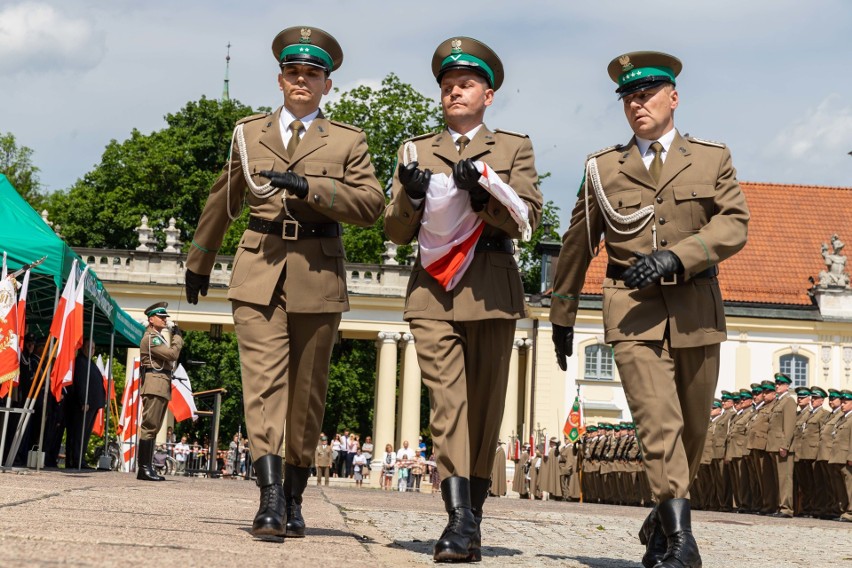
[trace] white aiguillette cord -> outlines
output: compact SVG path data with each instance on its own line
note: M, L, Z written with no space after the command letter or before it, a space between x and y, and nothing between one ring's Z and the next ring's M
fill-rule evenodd
M629 215L619 214L612 206L604 192L600 179L596 158L592 158L587 162L586 177L586 182L584 186L585 219L586 223L589 249L592 256L596 257L599 252L599 246L593 246L589 216L589 180L591 182L597 201L602 209L605 222L615 233L623 235L633 235L643 229L654 216L654 205L649 205ZM652 226L652 250L657 251L656 234L656 227L655 222ZM613 222L623 225L629 225L641 221L638 226L632 229L618 229Z
M412 162L417 161L417 151L416 147L414 143L409 141L404 144L403 151L403 166L406 166Z

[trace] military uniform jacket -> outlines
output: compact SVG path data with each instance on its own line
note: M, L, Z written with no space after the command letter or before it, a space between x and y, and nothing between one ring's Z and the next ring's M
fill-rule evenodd
M802 430L801 441L797 450L797 455L800 460L816 460L819 451L820 441L820 432L822 425L832 414L824 408L820 407L813 410L806 410L807 417L802 425Z
M828 462L834 464L846 464L846 462L852 462L852 413L844 416L841 410L841 417L837 422L832 432L833 440L831 454Z
M714 450L713 446L714 436L718 420L713 422L712 418L708 425L708 429L700 461L700 465L708 465L712 462Z
M838 421L843 417L844 413L839 408L831 412L823 422L820 431L820 443L817 456L817 461L828 461L832 455L834 438L833 433Z
M764 404L760 408L755 410L752 415L749 422L748 429L747 448L750 450L766 450L769 425L770 405Z
M746 243L749 212L732 164L729 150L724 145L685 138L677 132L664 162L659 184L654 182L643 162L634 137L626 146L615 147L591 156L596 158L603 192L614 210L621 215L632 214L647 206L653 206L653 217L637 234L620 235L607 224L589 178L584 184L588 189L588 216L582 187L563 241L554 279L550 320L557 325L573 326L587 269L593 258L590 246L597 247L603 233L609 264L627 268L632 262L634 251L650 254L654 243L653 226L659 250L671 250L683 264L685 282L677 285L652 285L640 290L628 289L621 280L605 279L603 283L603 313L606 341L610 343L623 340L662 340L668 326L672 348L703 346L723 342L727 336L722 300L717 279L692 277L738 252ZM639 223L617 227L622 230L638 227Z
M729 423L725 451L725 460L729 460L741 458L748 454L747 442L748 428L751 412L750 410L744 410L738 414L734 415Z
M805 407L804 409L796 408L796 419L792 444L791 443L790 452L796 454L795 461L799 461L798 453L800 452L803 434L804 425L807 419L810 415L810 407Z
M140 371L144 370L145 373L141 391L142 395L157 396L171 401L171 380L183 343L183 337L171 335L171 341L167 342L163 335L156 330L153 326L149 325L144 332L140 345Z
M518 319L526 316L523 289L516 261L511 254L478 251L458 285L446 292L439 282L425 271L418 256L409 280L403 319L425 319L449 321L474 321L488 319ZM534 230L540 219L542 204L532 145L527 136L498 130L493 132L483 125L460 155L448 130L413 139L420 168L452 176L451 167L461 159L481 160L489 165L503 182L507 183L528 206L530 223ZM397 244L407 244L418 235L423 211L423 204L416 210L394 173L391 199L385 211L385 230L390 239ZM485 223L481 238L520 238L520 233L507 208L492 197L478 215ZM402 147L397 158L402 163Z
M713 459L724 459L726 446L727 434L731 420L735 414L735 410L725 410L716 421L713 433Z
M289 157L281 136L280 108L274 114L253 116L241 121L245 140L247 173L258 187L269 181L258 174L262 170L292 171L306 178L310 188L306 199L299 199L287 193L287 207L293 218L301 222L316 223L342 222L362 226L372 225L381 213L385 200L371 162L364 133L355 127L325 119L320 113L303 136L293 158ZM344 251L340 237L287 239L275 234L268 234L247 230L242 236L234 260L228 298L261 305L269 305L286 268L284 287L287 311L297 313L337 313L349 310L344 267ZM213 185L198 224L187 259L188 269L203 275L211 273L217 252L230 223L229 215L239 214L243 200L247 201L251 215L275 222L287 221L281 189L263 200L248 190L239 150L236 143L232 146L230 187L228 191L228 165Z
M769 426L767 442L767 451L772 452L777 452L781 449L790 450L795 432L796 416L796 399L790 395L789 391L777 399L772 407L769 419Z
M329 467L332 465L333 457L333 452L331 446L327 444L324 448L321 444L316 447L314 464L318 467Z
M571 475L573 471L573 449L572 445L566 444L560 448L559 455L559 471L561 476Z

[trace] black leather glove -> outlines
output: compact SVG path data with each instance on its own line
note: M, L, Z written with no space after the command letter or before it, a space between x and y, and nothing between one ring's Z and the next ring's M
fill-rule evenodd
M570 326L563 326L556 324L552 324L552 336L558 365L562 371L567 371L567 358L573 355L573 350L574 328Z
M307 179L291 171L282 172L270 171L266 170L259 172L261 176L266 177L270 180L270 184L274 187L288 190L294 195L303 200L307 196L309 188Z
M188 269L185 271L185 283L187 300L189 303L194 305L198 303L198 298L199 294L206 297L209 286L210 276L198 274Z
M472 160L468 159L464 159L455 164L452 169L455 183L458 188L469 192L470 196L472 209L477 212L481 211L485 206L489 199L490 195L479 183L481 175Z
M636 258L636 262L624 272L623 277L626 286L630 288L643 288L655 283L662 278L683 272L683 266L679 258L672 251L664 250L654 252L649 255L638 252L633 253Z
M178 337L182 337L183 336L183 332L176 323L172 327L171 332L172 336Z
M410 199L424 199L431 177L432 173L429 169L423 170L418 169L418 162L414 161L406 165L399 164L398 171L400 182Z

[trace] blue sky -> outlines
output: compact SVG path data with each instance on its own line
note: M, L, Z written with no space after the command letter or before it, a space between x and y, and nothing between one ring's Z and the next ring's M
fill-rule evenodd
M126 139L134 127L145 133L164 127L163 116L204 95L213 98L221 96L226 43L231 42L231 97L253 106L278 106L277 68L270 52L271 40L281 28L305 24L323 28L337 37L345 52L344 65L331 77L342 91L362 83L376 85L391 71L426 95L437 96L437 88L429 67L435 45L454 35L473 36L492 46L504 62L507 78L485 120L489 126L528 133L536 150L538 170L553 174L543 185L545 197L560 206L564 229L577 192L586 154L629 139L630 133L606 71L607 62L623 52L646 49L671 52L685 63L677 85L682 100L675 119L680 132L729 144L741 181L852 187L852 3L847 0L719 0L708 2L646 0L642 2L490 1L377 2L373 0L224 2L217 0L150 1L101 0L30 1L0 0L0 132L12 132L21 144L32 147L42 182L50 190L66 188L96 165L107 142Z

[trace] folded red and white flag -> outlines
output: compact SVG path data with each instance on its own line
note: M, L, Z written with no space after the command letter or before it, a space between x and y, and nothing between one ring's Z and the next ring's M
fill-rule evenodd
M484 228L484 221L471 209L469 192L457 188L451 174L432 174L426 193L424 208L418 239L421 261L424 269L448 291L452 290L459 282L474 258L475 246ZM482 174L478 183L508 209L510 214L517 224L524 241L529 240L532 231L528 218L528 207L512 188L501 180L486 163L477 160L474 164ZM416 149L412 143L407 143L404 153L406 163L416 160Z

